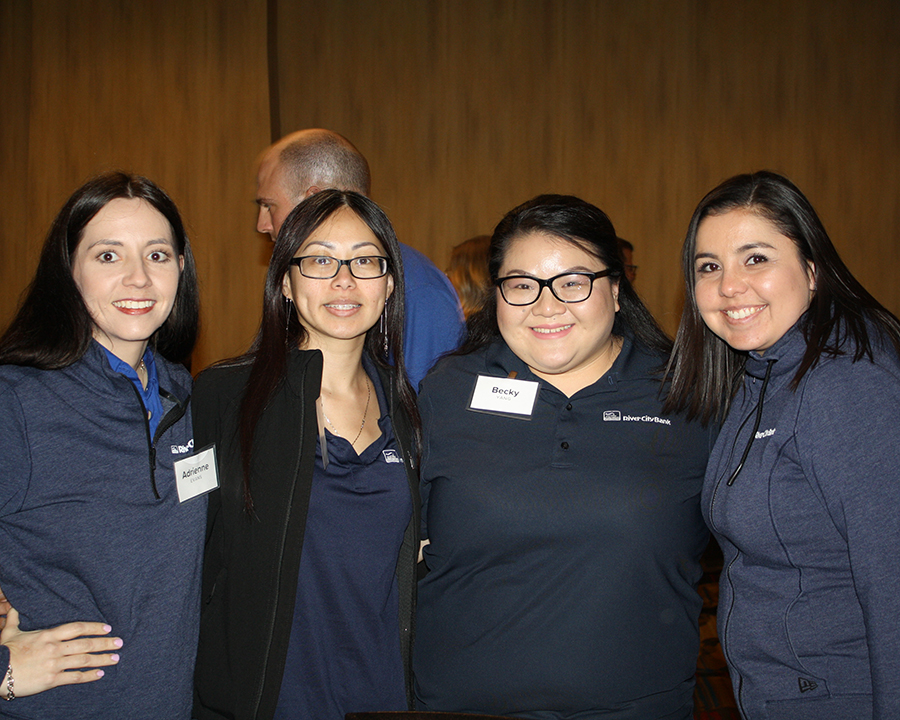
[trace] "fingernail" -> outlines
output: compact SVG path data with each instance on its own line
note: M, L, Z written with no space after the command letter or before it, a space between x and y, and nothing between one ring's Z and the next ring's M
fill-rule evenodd
M103 670L98 670L97 673L97 677L103 677L105 673L104 672Z
M114 645L120 649L123 645L123 641L121 638L117 638L115 639L114 640Z
M120 658L121 657L117 654L112 654L110 657L113 662L118 662Z
M111 626L107 625L105 625L103 626L104 632L110 632L111 630Z

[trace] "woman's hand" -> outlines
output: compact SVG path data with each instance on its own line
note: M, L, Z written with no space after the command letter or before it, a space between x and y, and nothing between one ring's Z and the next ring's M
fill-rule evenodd
M101 668L77 672L78 668L97 668L116 664L119 660L119 654L112 652L122 647L122 639L114 637L84 637L105 635L111 631L110 626L102 623L88 622L75 622L62 625L50 629L27 632L19 631L19 615L13 607L7 613L6 625L0 633L0 643L10 650L10 664L13 670L14 692L17 697L32 695L62 685L90 682L103 678L104 672ZM6 697L5 674L0 680L0 697ZM88 653L104 653L98 655Z

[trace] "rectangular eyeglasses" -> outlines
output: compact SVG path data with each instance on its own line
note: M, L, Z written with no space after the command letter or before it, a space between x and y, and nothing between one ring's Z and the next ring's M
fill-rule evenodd
M291 259L289 264L297 266L304 277L315 279L330 279L336 277L342 266L346 265L352 276L358 279L377 279L387 274L390 263L388 257L376 256L364 256L343 260L328 256L304 256Z
M585 301L590 297L594 280L619 274L609 268L599 272L575 272L561 274L548 279L542 279L523 275L500 277L494 282L500 289L503 298L509 305L523 306L535 303L539 298L543 288L548 287L555 298L564 303L576 303Z

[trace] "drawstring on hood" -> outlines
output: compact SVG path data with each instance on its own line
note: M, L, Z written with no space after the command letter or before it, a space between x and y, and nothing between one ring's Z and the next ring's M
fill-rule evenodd
M725 485L732 486L741 471L748 456L761 422L765 392L770 378L772 368L776 360L772 359L767 361L767 366L756 408L756 415L754 424L747 444L737 467Z

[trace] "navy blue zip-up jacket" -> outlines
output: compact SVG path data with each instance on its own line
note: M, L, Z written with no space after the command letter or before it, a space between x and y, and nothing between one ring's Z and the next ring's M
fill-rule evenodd
M725 555L718 612L719 631L740 709L747 720L864 720L895 720L900 717L900 472L900 363L893 351L878 349L874 363L865 358L853 363L853 346L837 357L825 357L805 375L795 391L790 386L806 348L802 331L796 326L762 356L752 352L746 364L746 376L720 434L707 471L703 495L704 514ZM764 396L762 418L744 467L731 486L726 485L747 445L768 363L772 363L771 377Z
M113 371L100 345L92 343L84 357L65 369L48 371L16 366L0 366L0 585L20 615L21 630L43 629L74 621L106 622L123 641L119 664L104 668L105 676L96 682L65 686L2 704L0 716L36 720L79 719L180 720L190 718L191 686L199 619L200 577L206 506L205 496L178 503L173 462L193 452L192 425L187 406L191 379L185 370L155 355L164 415L151 440L144 409L132 380ZM5 671L10 656L6 648L0 648L0 666Z

